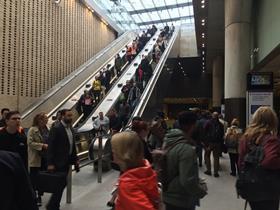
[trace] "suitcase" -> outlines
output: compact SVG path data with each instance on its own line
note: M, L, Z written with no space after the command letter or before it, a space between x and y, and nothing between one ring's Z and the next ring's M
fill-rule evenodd
M38 185L37 187L40 192L53 193L59 189L64 188L66 185L67 173L65 172L56 172L52 173L45 171L40 171L38 175Z

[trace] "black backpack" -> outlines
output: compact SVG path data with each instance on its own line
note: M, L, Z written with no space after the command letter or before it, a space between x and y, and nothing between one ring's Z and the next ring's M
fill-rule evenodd
M252 144L250 148L250 152L246 155L244 159L245 163L244 168L240 172L239 176L236 183L236 188L238 196L240 196L244 199L248 201L258 201L264 199L269 200L269 198L273 199L273 197L280 197L280 170L272 170L266 169L261 166L261 161L262 162L265 156L263 144L264 146L266 139L260 144Z
M188 143L186 139L182 138L183 139L180 139L175 142L167 147L163 146L163 149L156 149L152 151L153 161L153 167L157 174L158 180L162 185L162 190L165 191L167 190L168 186L168 185L171 180L168 180L167 167L167 155L169 151L177 145L183 143Z

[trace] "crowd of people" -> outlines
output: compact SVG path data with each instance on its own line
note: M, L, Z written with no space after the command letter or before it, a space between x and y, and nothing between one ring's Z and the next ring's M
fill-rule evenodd
M93 81L92 86L90 90L85 90L83 94L78 101L76 108L79 114L83 114L83 120L87 119L87 118L100 101L104 98L111 87L113 78L120 76L123 70L123 66L128 62L129 65L137 55L144 47L151 37L155 34L157 30L156 26L152 25L147 31L143 31L141 35L136 37L133 41L131 45L126 45L126 54L122 59L119 54L116 55L114 63L114 66L108 65L102 70L98 74ZM150 68L148 59L144 56L141 65L137 70L136 77L137 82L145 83L152 74L152 69Z
M140 99L141 95L153 73L149 56L143 56L134 78L121 87L121 94L115 107L107 113L100 112L98 116L93 120L94 133L109 134L112 162L120 172L116 194L109 204L117 210L133 210L144 209L151 210L162 209L164 205L166 210L193 210L200 205L200 200L207 195L207 187L205 181L200 178L198 169L205 164L205 174L216 178L220 177L220 158L227 152L230 160L230 176L237 177L236 186L238 195L249 202L252 210L278 210L280 194L280 154L279 119L273 109L266 107L261 107L254 113L252 121L245 130L241 130L239 121L236 117L229 123L224 120L222 115L217 112L197 109L180 112L172 128L168 128L164 113L159 111L150 123L139 117L133 117L130 127L126 127L131 116ZM49 129L47 113L39 113L34 117L32 126L26 132L21 125L21 114L4 107L1 111L0 128L0 195L3 200L0 208L6 210L17 210L21 209L36 210L42 205L42 197L46 191L52 194L46 206L47 210L58 210L70 167L74 164L76 172L79 172L79 161L76 149L77 136L72 126L73 114L71 110L65 109L57 112L56 120ZM112 78L120 75L123 64L122 60L118 54L115 59L115 68L108 66L94 79L91 90L84 92L78 103L77 110L84 113L85 118L89 116L95 106L109 90ZM153 26L133 41L132 45L127 47L126 58L125 62L131 62L142 49L150 38L156 33L157 29ZM166 46L167 41L174 31L174 26L170 28L166 26L159 37L153 51L152 57L154 62L158 61ZM46 178L46 174L50 174L52 178L43 183L41 179ZM53 184L52 179L60 180L58 185ZM211 156L213 156L213 171L212 166Z
M118 184L118 193L114 203L117 210L128 209L123 206L129 206L129 209L160 209L163 202L166 210L192 210L199 204L199 200L208 194L204 181L199 178L198 167L202 167L202 150L204 150L205 174L211 176L212 174L210 157L213 152L214 166L214 177L218 178L221 169L219 160L223 152L229 154L231 171L230 175L237 176L236 188L239 195L249 203L252 210L263 210L267 209L278 210L279 206L280 190L280 142L278 128L278 121L276 113L270 107L260 107L254 114L252 121L244 132L240 129L238 119L233 119L230 125L216 112L202 111L197 109L180 113L172 129L168 129L161 113L149 123L138 117L133 118L130 130L113 135L111 142L114 162L119 164L121 172ZM162 185L162 195L160 196L157 183L160 181Z
M280 143L278 129L278 121L276 113L270 107L260 107L253 116L252 121L244 132L240 129L238 119L233 119L230 125L216 112L212 112L196 109L180 113L172 128L167 127L164 112L158 112L151 122L147 122L140 117L133 117L130 127L121 132L122 125L121 118L114 108L106 116L101 112L93 122L95 129L111 133L111 143L113 162L119 166L120 174L117 194L114 204L116 210L132 209L159 209L164 203L166 210L193 210L207 194L207 188L204 182L199 177L199 169L203 164L203 151L204 149L205 174L212 176L212 171L210 157L213 152L214 166L214 176L219 178L220 165L219 160L223 153L228 152L230 159L231 176L238 176L236 186L238 194L249 202L252 210L278 210L280 191ZM19 205L31 210L36 209L41 205L41 197L44 192L39 189L41 185L50 185L50 183L40 183L41 171L47 171L54 174L60 174L64 181L52 191L52 195L47 205L47 210L54 210L59 209L61 197L66 184L66 177L70 166L74 165L77 172L79 171L79 162L75 146L76 136L71 124L73 115L71 110L61 110L56 120L50 130L47 126L47 117L45 113L40 113L34 117L33 124L26 134L20 123L21 117L19 112L2 109L1 120L4 124L0 131L0 163L1 171L0 180L6 188L1 188L0 193L5 198L4 209L19 209ZM161 182L161 197L158 182Z
M45 112L39 113L34 117L32 125L28 130L21 127L21 116L19 112L4 108L1 110L0 129L0 164L1 172L0 179L2 184L4 179L6 182L2 186L9 186L10 190L6 192L7 188L1 188L0 193L5 200L3 204L5 210L13 210L20 209L37 210L42 204L42 197L46 191L53 193L45 207L49 210L59 210L62 194L67 182L67 175L71 166L74 165L77 172L79 172L79 161L76 149L77 136L72 126L73 116L72 110L65 109L57 111L56 119L49 129L48 125L48 118ZM125 127L132 113L138 102L143 91L153 72L149 56L144 56L136 72L135 79L128 81L122 88L122 92L116 107L110 110L106 115L101 111L98 117L93 120L93 128L95 133L99 132L103 134L110 132L112 134L118 133L121 129ZM85 90L83 95L80 98L77 105L77 111L84 114L84 119L88 117L96 105L105 95L109 91L113 77L121 75L122 67L126 61L130 62L144 47L147 42L158 31L154 25L147 32L143 32L141 36L136 38L132 45L133 49L130 58L128 52L124 61L118 54L115 59L115 67L108 66L100 72L93 82L92 87L89 91ZM148 124L141 120L141 122L134 119L132 129L139 134L141 140L144 144L148 131ZM148 144L145 144L144 152L149 162L152 162L152 158ZM157 137L158 131L153 136L154 141L158 141ZM163 39L163 34L158 39ZM155 122L153 126L159 125ZM159 117L154 121L159 121ZM162 139L163 133L160 138Z

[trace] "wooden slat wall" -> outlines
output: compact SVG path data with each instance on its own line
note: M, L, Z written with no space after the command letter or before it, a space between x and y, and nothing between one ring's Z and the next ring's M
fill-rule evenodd
M26 108L32 101L44 93L102 49L116 38L115 32L108 27L96 16L77 0L64 0L58 5L49 0L1 0L0 5L0 108L5 107L22 110Z

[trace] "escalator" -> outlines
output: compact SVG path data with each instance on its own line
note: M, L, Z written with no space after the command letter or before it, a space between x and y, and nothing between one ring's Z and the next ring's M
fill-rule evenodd
M49 124L53 123L53 117L57 111L65 108L74 110L75 105L85 89L89 89L91 86L93 78L97 75L99 71L109 65L112 69L114 66L114 58L118 53L124 59L126 52L125 46L130 44L136 36L136 33L132 31L125 33L92 58L56 85L45 94L41 96L38 100L25 110L22 115L22 123L23 127L27 128L31 126L33 118L37 114L41 112L46 112L49 119ZM76 120L80 117L77 112L74 111ZM127 63L122 67L125 68Z
M96 152L98 147L98 141L95 141L93 134L93 124L92 117L96 117L101 110L106 115L109 111L109 110L115 107L118 101L119 97L121 93L121 85L124 84L128 80L132 79L135 75L136 70L141 63L142 55L151 56L153 47L159 37L160 31L158 31L152 38L134 61L132 66L126 70L116 83L102 103L98 106L92 114L83 125L78 128L77 130L79 137L79 142L77 142L77 149L81 157L86 158L88 153L89 145L93 142L94 151ZM134 116L140 116L142 115L149 100L167 59L169 54L178 35L180 29L176 29L171 37L165 50L161 56L159 62L155 66L152 76L146 86L141 96L140 101L133 111L130 119L128 125ZM102 143L104 151L107 155L106 148L108 147L106 135L103 139Z

